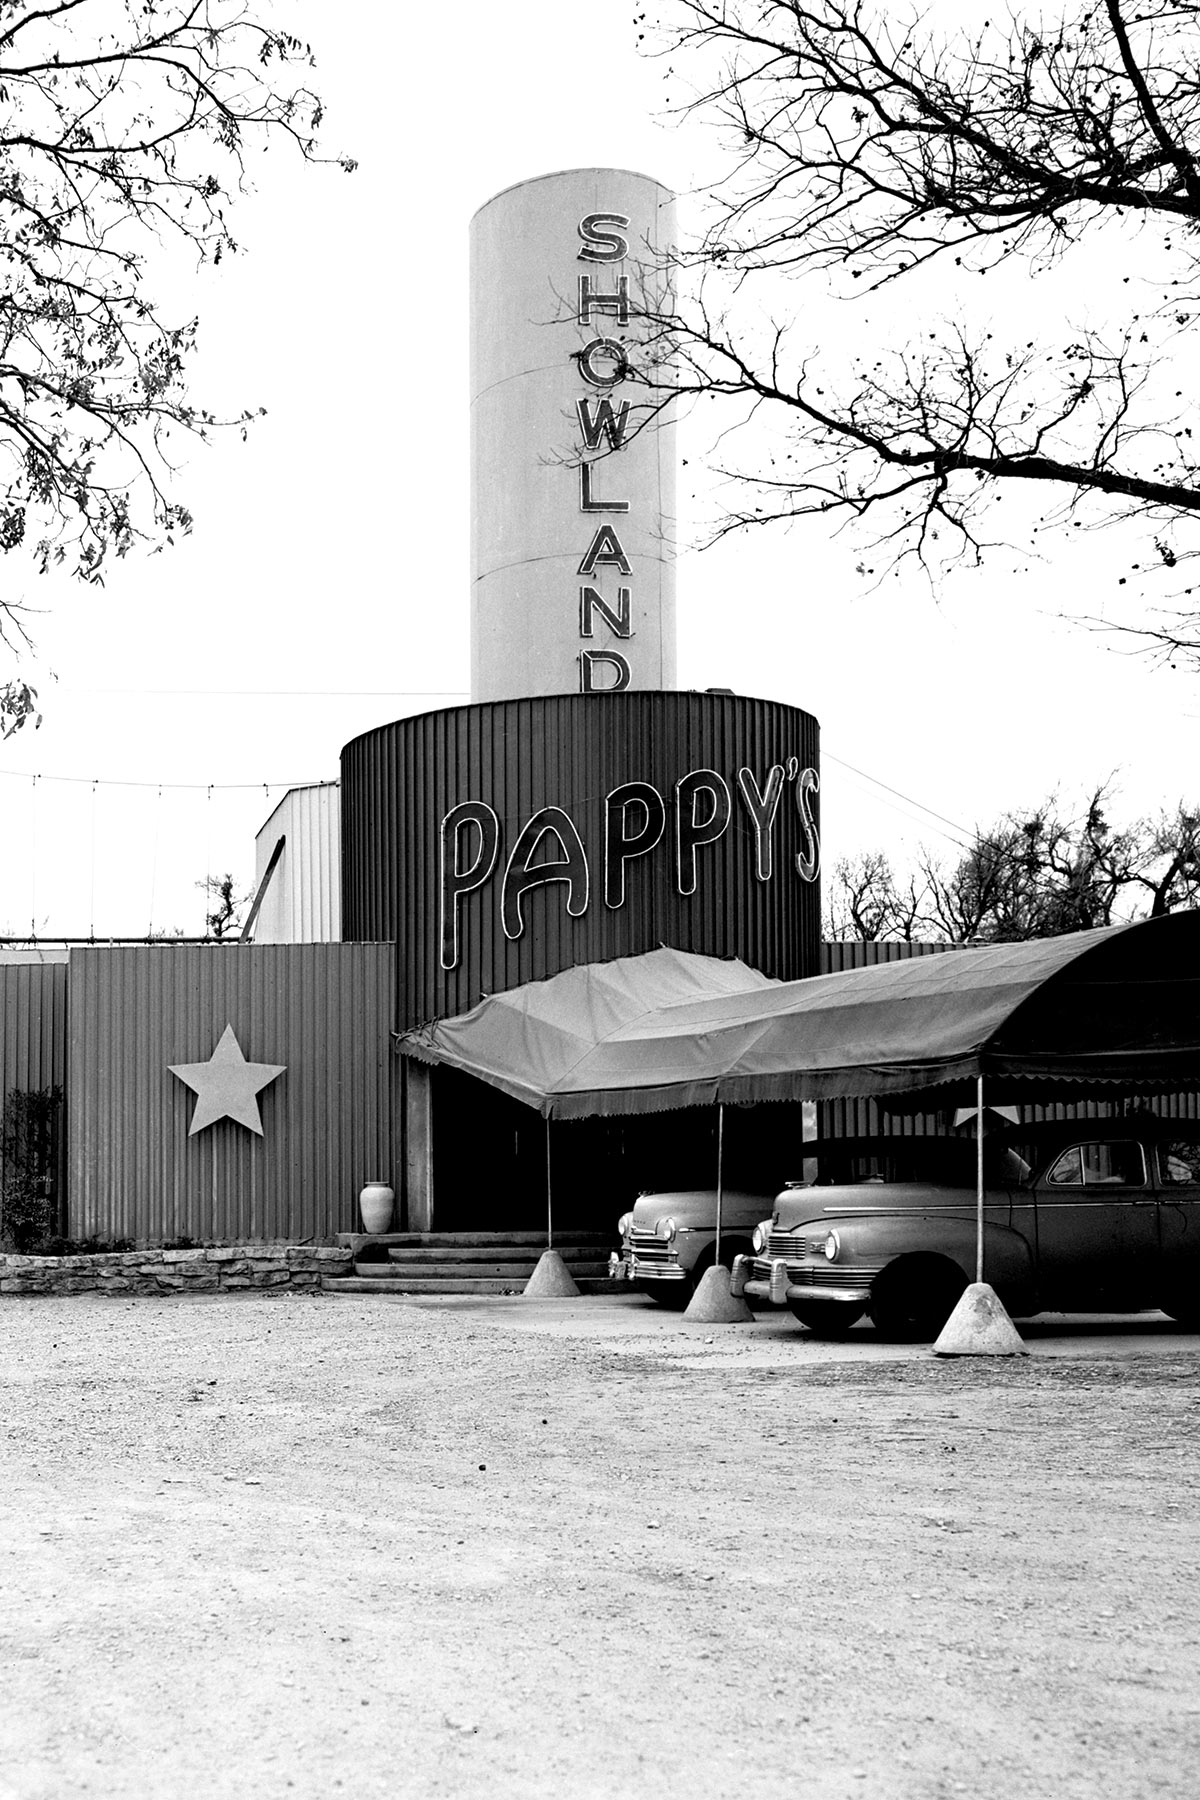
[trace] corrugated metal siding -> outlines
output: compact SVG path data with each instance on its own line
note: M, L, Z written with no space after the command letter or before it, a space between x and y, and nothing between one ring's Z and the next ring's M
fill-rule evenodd
M482 997L580 964L648 951L663 944L717 956L736 955L768 974L792 979L818 971L819 883L800 880L793 858L806 846L789 782L774 825L774 873L768 882L755 879L753 834L736 790L738 768L749 766L762 788L772 763L818 768L818 722L800 709L731 695L632 692L618 695L569 695L449 709L395 722L352 741L342 754L343 933L347 939L397 940L400 1025L462 1012ZM526 896L527 930L518 940L505 938L499 916L502 872L519 830L535 811L551 804L571 815L588 853L591 896L583 917L568 918L561 883ZM441 821L453 806L468 799L486 802L498 814L503 836L496 870L487 884L464 899L461 963L450 972L439 966L439 854ZM652 783L668 803L668 823L658 849L628 861L625 905L610 909L602 896L604 796L632 779ZM702 767L715 769L731 788L732 822L720 839L700 850L697 893L679 895L674 880L670 802L677 779Z
M34 1090L65 1084L66 1074L68 966L65 959L57 963L0 964L0 1016L3 1020L3 1045L0 1055L2 1091L6 1095L11 1089Z
M229 1241L321 1240L357 1226L356 1197L364 1181L380 1176L399 1188L393 1132L393 1062L389 1032L395 969L391 945L340 945L99 948L72 951L68 1084L71 1235L121 1237L151 1243L183 1237ZM195 1097L168 1066L208 1060L226 1024L232 1024L246 1060L287 1065L286 1073L260 1094L263 1138L227 1119L188 1138Z
M936 942L868 942L850 941L840 942L824 941L820 948L820 974L833 973L921 956L957 950L960 946Z
M65 957L60 962L0 962L0 1016L4 1037L0 1050L0 1107L13 1090L36 1091L54 1087L65 1088L67 1076L68 969ZM65 1196L66 1154L63 1108L60 1112L54 1136L53 1195L61 1218Z
M874 1099L859 1098L819 1102L819 1136L824 1137L876 1136L882 1133L904 1136L944 1135L949 1124L947 1109L923 1113L885 1112ZM821 973L832 973L920 956L962 950L964 946L939 943L828 941L821 944ZM1110 1118L1120 1114L1121 1098L1103 1097L1095 1099L1048 1103L1023 1102L1019 1112L1024 1123ZM1185 1093L1138 1098L1163 1118L1200 1119L1200 1094Z
M818 1102L818 1133L821 1138L834 1137L876 1136L882 1133L905 1136L944 1135L946 1130L944 1112L884 1114L875 1099L862 1097ZM820 951L820 971L823 975L954 950L961 947L940 943L824 941Z
M1100 1099L1067 1103L1027 1104L1022 1108L1022 1118L1027 1122L1058 1121L1110 1118L1121 1115L1123 1102L1119 1099ZM1137 1095L1137 1104L1148 1108L1163 1118L1194 1120L1200 1117L1200 1095L1193 1092L1156 1095Z
M285 837L285 849L268 885L252 936L257 944L328 942L340 940L340 806L339 783L329 782L290 790L256 835L256 888L262 879L279 838Z

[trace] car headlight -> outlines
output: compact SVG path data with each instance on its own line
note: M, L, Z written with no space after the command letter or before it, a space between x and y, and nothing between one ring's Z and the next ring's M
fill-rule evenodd
M632 1213L627 1212L619 1219L617 1227L618 1236L623 1239L628 1235L632 1227L633 1217Z
M822 1247L825 1257L831 1262L837 1261L840 1251L840 1241L836 1232L832 1231L827 1235Z
M657 1236L663 1241L670 1242L675 1238L677 1230L676 1222L671 1217L665 1217L658 1220L655 1228Z
M767 1249L771 1226L771 1221L764 1221L755 1226L752 1235L752 1246L756 1255L762 1255Z

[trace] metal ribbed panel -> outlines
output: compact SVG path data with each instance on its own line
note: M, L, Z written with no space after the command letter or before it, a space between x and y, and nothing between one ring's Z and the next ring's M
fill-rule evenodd
M60 962L0 962L0 1018L4 1032L0 1053L0 1105L15 1091L37 1091L66 1085L68 968L65 959ZM61 1211L65 1191L66 1153L61 1109L54 1134L53 1195Z
M903 960L916 956L942 953L962 948L952 944L933 942L874 941L868 942L851 941L839 942L822 942L820 953L820 973L825 974Z
M886 1131L889 1135L913 1136L944 1135L947 1128L946 1110L917 1113L883 1113L874 1099L858 1098L820 1102L820 1135L833 1137L874 1136ZM918 956L963 950L963 946L942 943L827 941L820 946L821 973L834 973ZM1020 1116L1025 1123L1112 1118L1120 1112L1122 1101L1109 1095L1100 1098L1047 1103L1022 1102ZM1143 1098L1143 1102L1163 1118L1200 1119L1200 1094L1188 1093Z
M883 1114L874 1099L860 1097L819 1102L819 1136L837 1138L878 1135L885 1131L889 1134L907 1136L944 1135L946 1126L941 1112ZM825 941L820 947L820 971L823 975L952 950L959 947L940 943Z
M68 1090L70 1162L69 1227L73 1236L125 1237L148 1243L183 1237L233 1242L262 1240L319 1241L357 1225L356 1197L365 1180L379 1177L398 1187L392 1130L393 1071L389 1033L395 962L390 944L86 949L72 952ZM194 1097L168 1066L208 1060L226 1024L232 1024L246 1060L286 1065L286 1073L260 1094L263 1138L226 1119L189 1139Z
M818 723L799 709L737 696L632 692L619 695L559 696L450 709L399 721L352 741L342 755L343 932L347 939L397 940L400 1025L465 1011L482 996L589 962L642 953L663 944L717 956L736 956L771 975L791 979L818 971L820 884L800 879L795 858L808 847L795 801L795 774L818 765ZM591 884L586 913L569 918L562 883L545 885L527 896L527 929L518 939L506 938L499 915L504 866L523 825L544 806L561 807L575 822L587 854ZM485 802L500 819L501 849L493 877L462 903L461 961L447 972L440 961L440 830L449 809L466 800ZM667 803L667 830L657 848L628 862L625 905L608 907L602 890L605 796L630 780L651 784ZM732 813L725 835L698 851L697 891L688 897L677 890L673 852L673 795L678 779L701 768L715 770L731 789ZM770 880L756 879L754 830L736 789L739 768L750 768L761 791L775 762L790 770L773 828L774 871Z
M65 959L56 963L0 963L0 1015L3 1019L2 1076L2 1095L13 1089L34 1090L65 1084L67 1028L67 964Z
M340 809L338 783L328 782L290 790L256 835L256 889L264 876L280 838L285 839L283 852L271 875L253 931L254 941L259 944L328 942L340 939Z

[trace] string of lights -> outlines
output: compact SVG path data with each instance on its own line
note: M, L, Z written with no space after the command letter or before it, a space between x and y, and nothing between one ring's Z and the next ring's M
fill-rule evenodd
M7 770L0 770L0 778L37 784L41 782L101 788L146 790L160 794L164 792L197 792L211 795L215 793L261 791L267 798L274 791L321 785L329 782L331 778L280 779L244 782L176 782L152 779L111 779L77 775L63 775ZM936 822L965 844L969 844L974 835L972 830L879 778L837 756L826 747L823 751L824 758L899 799ZM179 692L198 692L202 690L179 690Z

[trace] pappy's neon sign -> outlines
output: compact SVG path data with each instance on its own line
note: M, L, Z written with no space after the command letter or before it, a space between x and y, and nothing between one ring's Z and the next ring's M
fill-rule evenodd
M667 798L651 782L629 781L616 786L603 800L602 903L613 911L625 905L627 865L668 842L677 893L686 898L697 891L700 849L717 842L730 827L735 807L734 792L720 773L705 767L682 775ZM566 886L565 908L569 918L583 917L592 900L592 871L584 841L572 816L560 806L539 807L522 825L507 855L500 883L500 916L505 937L518 940L526 930L525 895L556 882ZM442 819L440 839L440 958L442 969L454 969L460 961L460 928L462 900L488 883L497 872L504 847L501 822L489 803L468 799L451 808ZM750 767L739 768L733 790L751 825L756 879L768 883L775 873L774 827L788 787L798 814L804 847L792 857L795 871L805 883L817 881L821 849L812 801L819 791L819 774L793 757L772 765L761 785Z

